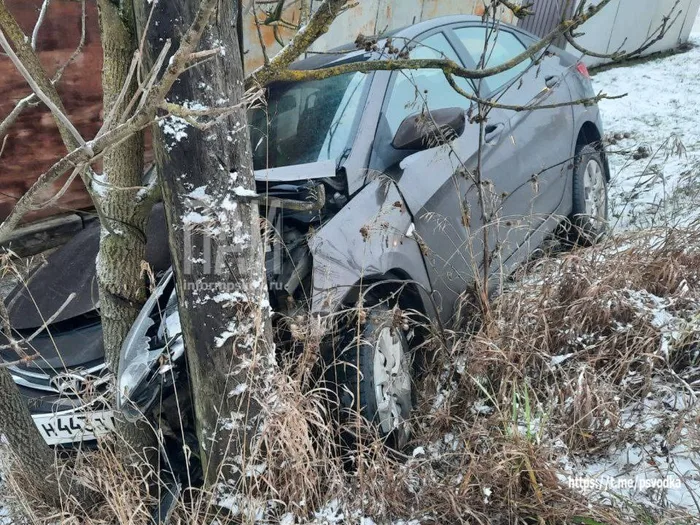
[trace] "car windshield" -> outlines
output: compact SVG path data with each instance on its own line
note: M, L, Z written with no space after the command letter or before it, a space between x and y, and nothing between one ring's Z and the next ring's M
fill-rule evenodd
M273 84L268 88L266 106L252 110L249 119L255 169L273 168L327 160L338 160L351 145L364 101L368 75L361 73L349 73L322 80Z

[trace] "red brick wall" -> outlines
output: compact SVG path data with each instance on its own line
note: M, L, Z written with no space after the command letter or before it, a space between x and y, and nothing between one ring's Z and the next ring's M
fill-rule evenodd
M11 128L0 162L0 220L7 216L17 198L23 194L41 174L66 153L65 149L49 111L41 105L25 110ZM101 122L101 78L102 54L99 37L96 3L88 0L86 43L82 53L65 72L58 89L70 118L84 137L92 138L98 130ZM37 47L41 61L50 74L67 61L80 40L81 3L69 0L52 0L39 35ZM30 93L30 88L6 56L0 54L0 120L4 119L19 100ZM29 221L57 213L90 207L90 201L78 179L55 207L34 212L24 219ZM30 36L38 14L41 0L4 0L26 34ZM62 179L43 196L48 200L62 185Z

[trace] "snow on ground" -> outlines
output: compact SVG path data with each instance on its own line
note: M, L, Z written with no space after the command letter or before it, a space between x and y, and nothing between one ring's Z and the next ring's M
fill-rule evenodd
M609 196L611 205L611 222L619 232L651 227L680 226L700 223L700 75L700 15L690 37L691 50L685 52L597 73L593 79L595 89L611 95L628 94L626 98L600 101L612 174ZM700 452L698 448L697 419L700 412L697 401L699 382L696 375L686 389L672 378L660 382L648 398L627 407L620 424L627 437L619 444L594 456L580 457L570 454L563 442L555 443L560 466L566 479L593 500L641 505L650 509L682 508L694 515L700 515ZM677 319L672 308L661 307L650 313L662 316L669 328ZM670 329L667 344L674 336Z
M608 145L612 174L610 197L612 208L611 220L617 229L625 229L687 224L700 218L700 207L696 204L700 195L700 18L698 16L690 38L691 49L686 52L629 66L618 67L595 74L593 78L594 88L610 95L628 94L626 98L600 101L606 135L618 138Z

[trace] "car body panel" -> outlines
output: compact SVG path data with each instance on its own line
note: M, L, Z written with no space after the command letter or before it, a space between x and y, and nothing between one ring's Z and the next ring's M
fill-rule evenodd
M19 283L9 295L6 302L12 327L18 330L35 329L43 325L44 321L54 315L72 293L77 294L52 322L59 323L95 310L98 304L97 284L95 278L95 262L99 247L100 226L98 221L93 221L61 248L48 256L46 262L32 273L26 283ZM161 271L170 265L164 209L162 204L156 204L152 210L145 235L147 239L146 258L154 271Z
M273 168L264 169L255 171L255 178L256 182L292 182L305 179L312 180L336 176L336 162L328 160L317 162L309 163Z
M327 224L310 239L309 246L313 258L312 299L311 315L325 315L337 310L358 284L371 281L375 277L390 274L392 270L399 269L418 285L421 290L430 290L430 284L419 245L411 234L413 227L413 220L394 182L382 177L370 182Z

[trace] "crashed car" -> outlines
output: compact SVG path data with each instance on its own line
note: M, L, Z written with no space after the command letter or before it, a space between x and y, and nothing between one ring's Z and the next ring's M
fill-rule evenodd
M39 354L38 358L10 365L9 370L22 395L26 400L37 427L48 444L55 445L68 445L92 440L114 429L114 415L105 396L111 378L105 369L103 339L100 318L95 262L99 247L100 227L98 221L92 221L66 244L49 255L43 263L32 271L25 282L18 283L5 300L14 339L21 341L25 355ZM160 275L170 266L165 217L162 204L157 204L151 213L146 233L147 238L146 259L155 274ZM16 362L18 356L6 343L4 336L0 335L4 344L0 345L0 356L4 362ZM48 327L41 329L49 319Z
M446 323L453 317L458 299L487 273L490 292L565 220L579 241L592 242L606 231L609 170L601 140L603 132L598 108L589 102L594 93L586 67L564 51L551 46L513 68L478 81L453 78L462 93L455 91L441 69L360 72L356 71L310 81L274 83L267 88L265 107L253 110L249 118L260 209L285 249L266 248L266 273L279 346L284 347L294 335L281 320L322 318L362 300L374 306L363 323L350 323L328 358L342 407L360 407L364 416L399 445L406 441L413 394L412 340L401 311L412 310ZM313 70L398 58L449 59L469 69L499 66L525 51L538 38L502 23L494 34L477 16L450 16L416 24L380 38L361 38L356 43L297 62L294 69ZM173 279L167 273L135 324L122 350L118 381L118 403L128 417L148 412L161 392L186 374ZM81 347L71 343L58 349L75 357L62 373L89 369ZM483 122L475 118L476 108L471 98L497 101ZM568 104L585 98L589 104ZM484 60L486 35L491 35Z

